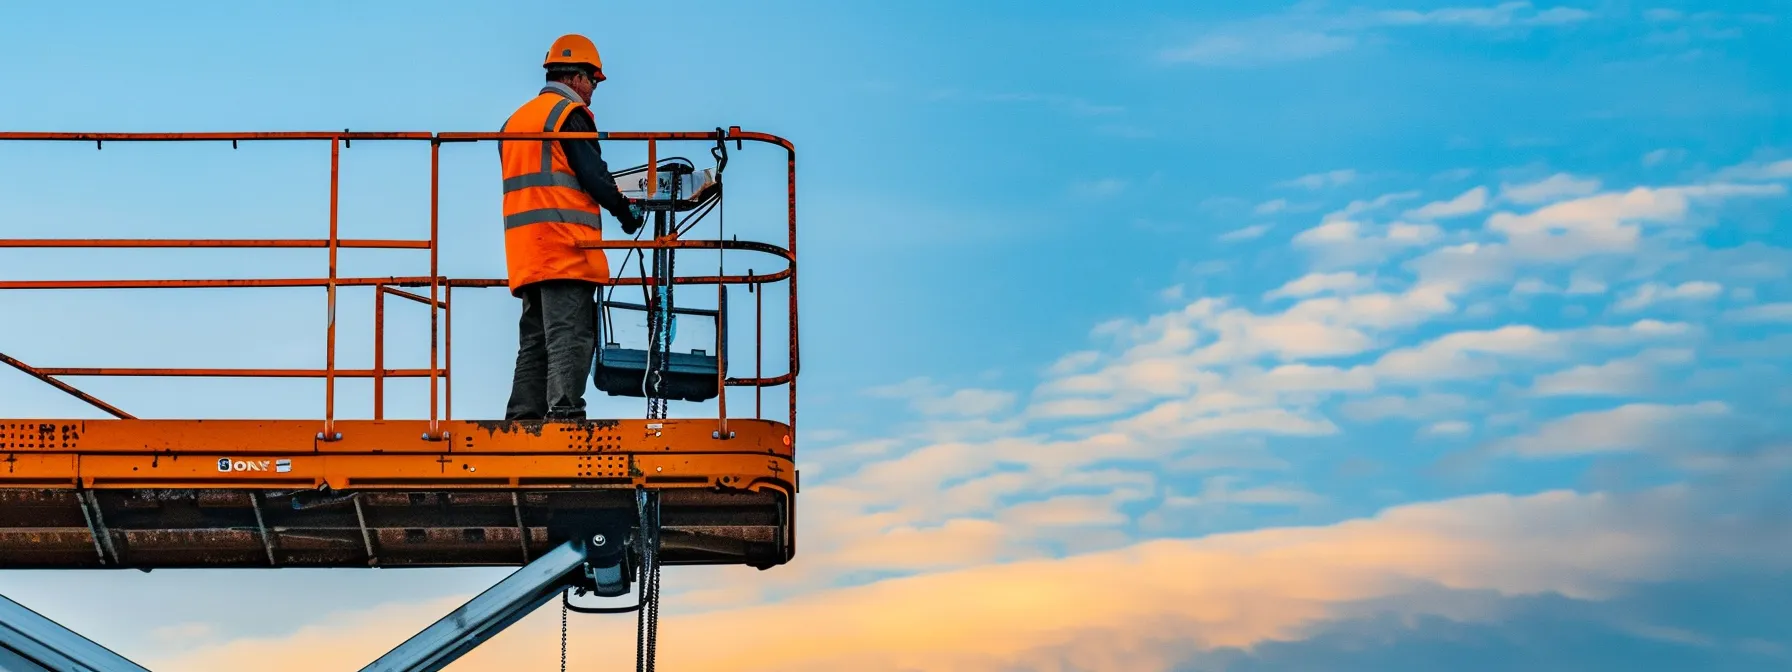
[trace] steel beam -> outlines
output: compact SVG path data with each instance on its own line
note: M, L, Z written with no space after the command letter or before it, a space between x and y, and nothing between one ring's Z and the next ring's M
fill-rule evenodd
M0 595L0 668L12 672L148 672L148 670L53 621Z
M367 666L360 672L438 672L471 650L541 606L562 590L582 582L587 559L586 544L581 540L570 540L531 562Z

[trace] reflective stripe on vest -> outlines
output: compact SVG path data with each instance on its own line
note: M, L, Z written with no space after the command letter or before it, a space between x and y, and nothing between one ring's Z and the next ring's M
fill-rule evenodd
M526 188L554 186L572 188L583 188L575 176L571 174L556 172L533 173L507 178L503 182L503 192L508 193Z
M503 180L503 193L508 193L535 187L561 187L575 189L583 189L577 177L572 174L553 170L553 152L555 140L541 140L540 153L540 171L508 177ZM581 225L601 230L601 216L596 213L558 208L539 208L515 213L504 217L504 226L506 230L531 224L550 222L561 222ZM572 100L562 98L553 105L544 122L542 132L555 132Z
M506 230L521 226L540 223L553 222L577 224L601 230L601 220L599 215L583 211L552 208L543 208L524 211L504 217L504 225Z

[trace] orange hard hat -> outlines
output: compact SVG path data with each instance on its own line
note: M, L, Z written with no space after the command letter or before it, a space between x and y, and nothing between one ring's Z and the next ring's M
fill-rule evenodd
M596 70L595 77L601 80L603 67L600 55L595 45L586 37L576 34L566 34L555 40L548 51L543 64L544 68L553 68L557 65L585 65Z

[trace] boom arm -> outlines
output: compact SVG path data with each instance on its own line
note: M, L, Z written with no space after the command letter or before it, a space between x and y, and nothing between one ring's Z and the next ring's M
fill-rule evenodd
M585 545L581 540L568 541L525 566L364 668L360 672L436 672L545 603L557 593L570 586L580 577L586 560Z
M149 672L148 670L51 620L0 595L0 668L9 672Z
M547 602L552 596L571 588L589 590L604 597L617 597L628 592L630 549L626 541L631 526L616 519L573 522L582 531L522 568L362 669L361 672L437 672ZM650 578L658 573L654 571L658 533L658 498L643 490L636 494L642 524L634 533L643 548L637 566L642 572L643 607L655 596Z

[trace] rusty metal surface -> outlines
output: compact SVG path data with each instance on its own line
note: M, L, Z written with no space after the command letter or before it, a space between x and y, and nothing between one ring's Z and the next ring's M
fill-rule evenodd
M319 437L315 421L226 419L208 420L81 420L41 419L0 419L0 454L15 452L44 453L135 453L169 457L185 454L216 453L239 454L281 453L286 454L467 453L564 455L600 452L633 452L657 454L744 454L795 457L788 425L770 420L739 418L731 420L732 439L715 438L711 419L592 419L581 421L519 421L463 420L439 423L449 437L445 440L427 440L421 435L428 424L425 420L338 420L338 437Z
M0 420L0 487L115 489L191 488L379 490L529 488L594 489L702 489L795 491L795 452L786 424L754 419L735 419L728 438L718 438L709 419L593 420L571 422L444 421L442 439L427 434L427 420L339 421L337 434L327 439L307 420L32 420Z
M98 529L83 512L82 492L0 488L0 569L120 569L265 567L400 567L519 566L562 541L551 536L549 524L557 516L587 514L594 511L632 511L632 494L626 491L515 491L498 491L470 492L412 491L348 494L325 497L303 491L190 489L90 491L106 526ZM789 502L780 492L664 491L663 495L664 557L668 564L742 564L769 568L787 561L791 552ZM253 503L260 499L259 520Z

